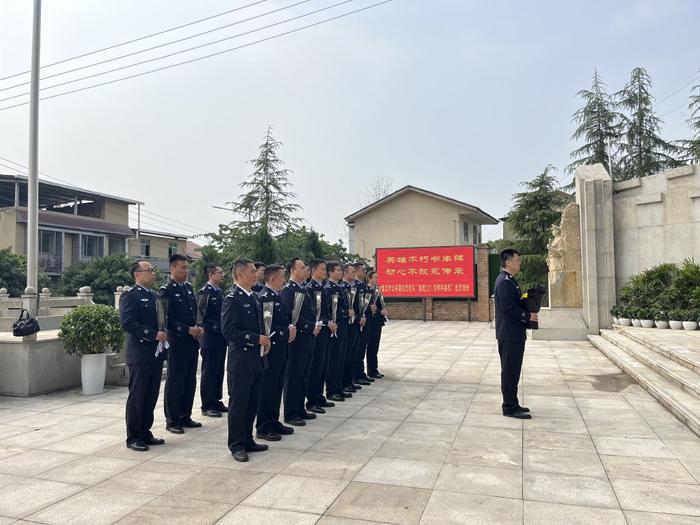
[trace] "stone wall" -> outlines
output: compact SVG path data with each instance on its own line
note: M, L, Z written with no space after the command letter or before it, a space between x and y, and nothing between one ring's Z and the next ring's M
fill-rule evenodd
M688 257L700 261L700 169L697 165L676 168L652 176L615 183L613 187L613 197L616 285L618 289L632 276L651 266L666 262L677 263Z

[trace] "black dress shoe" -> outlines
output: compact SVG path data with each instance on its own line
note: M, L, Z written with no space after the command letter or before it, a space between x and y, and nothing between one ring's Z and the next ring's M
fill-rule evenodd
M353 397L352 393L344 391L339 394L344 398L351 398Z
M318 406L314 406L308 408L309 411L316 414L325 414L326 412L324 409Z
M357 392L357 389L353 387L344 387L343 389L343 393L349 393L351 394Z
M327 408L334 407L335 405L333 402L325 401L319 405L320 407Z
M165 440L160 438L156 438L152 436L144 440L145 443L150 446L155 445L163 445L165 442Z
M521 411L514 411L516 412L503 413L504 416L509 417L520 419L532 419L532 417L529 413Z
M358 383L353 383L353 388L356 390L360 390L362 389L362 385Z
M148 451L149 447L145 442L141 441L135 441L130 443L129 444L128 442L127 447L135 451Z
M294 428L289 426L281 425L281 423L278 429L278 433L282 435L290 435L294 433Z
M215 410L218 410L219 412L226 413L228 412L228 407L224 404L221 402L219 402L215 408Z
M518 411L528 413L530 412L530 409L527 407L525 407L519 406L517 410Z
M357 384L365 386L372 384L370 382L364 379L361 379L356 381Z
M380 379L384 377L384 375L378 372L374 372L376 373L370 375L369 377L376 379Z
M260 444L253 442L252 442L247 445L246 444L245 451L248 452L259 452L268 450L269 446L265 444Z
M300 416L301 419L304 420L309 420L316 419L317 417L315 413L303 412Z
M209 409L207 410L203 410L202 413L203 416L218 418L222 417L222 413L220 411L213 409Z
M345 401L345 397L344 397L340 394L333 394L327 397L330 399L337 402L343 402Z
M265 433L257 432L256 435L257 438L269 441L280 441L281 439L281 435L276 432L270 431Z
M166 426L166 430L172 433L177 434L184 434L184 430L182 426L178 425L169 425L171 426Z
M306 422L302 419L298 418L296 419L285 420L285 422L289 424L289 425L298 426L305 426Z
M191 420L193 419L188 419L183 422L183 426L187 428L197 428L202 427L202 423Z
M236 461L243 462L247 462L249 458L247 453L245 449L241 448L237 448L239 449L236 449L231 452L233 457Z
M365 381L369 381L367 382L372 383L376 380L370 377L368 375L365 379L364 377Z

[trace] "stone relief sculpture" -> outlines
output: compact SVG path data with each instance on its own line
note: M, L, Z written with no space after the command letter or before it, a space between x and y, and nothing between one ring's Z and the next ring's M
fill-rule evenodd
M560 225L552 225L553 238L548 247L549 293L550 307L577 308L582 307L581 266L581 241L579 207L577 203L571 203L563 210Z

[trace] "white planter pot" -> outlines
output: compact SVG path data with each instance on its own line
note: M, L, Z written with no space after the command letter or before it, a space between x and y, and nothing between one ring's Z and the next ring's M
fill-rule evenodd
M655 320L656 327L659 329L668 329L669 325L668 321L657 320L656 322Z
M683 327L682 321L670 320L669 323L671 329L674 330L681 330Z
M632 326L637 327L641 327L642 325L641 320L637 319L632 319Z
M631 326L632 324L631 320L628 318L619 318L619 322L621 326Z
M691 331L697 330L699 324L695 321L684 321L682 322L683 328L684 330Z
M655 324L654 320L650 320L644 319L640 321L643 328L654 328L655 326Z
M106 353L88 354L81 356L81 369L82 395L92 395L104 393L104 388L106 369Z
M619 319L617 317L613 317L613 324L615 325L619 325Z

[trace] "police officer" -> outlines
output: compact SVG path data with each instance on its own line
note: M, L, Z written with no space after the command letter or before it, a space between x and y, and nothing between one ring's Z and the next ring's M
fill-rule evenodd
M496 280L494 288L495 316L496 335L501 365L501 389L503 398L502 411L504 416L522 419L531 419L529 409L520 405L517 397L518 385L523 360L526 337L526 326L528 320L537 321L537 314L528 312L521 306L521 292L515 277L520 270L520 253L512 249L506 249L500 254L502 270Z
M135 280L135 286L121 295L119 305L121 325L127 333L126 352L126 361L129 371L129 392L126 404L126 424L127 432L126 447L136 451L148 451L150 445L159 445L164 443L163 439L155 438L151 431L154 419L154 411L159 394L165 350L158 353L159 345L167 342L167 333L158 330L157 306L158 296L151 288L155 280L154 269L148 261L138 260L131 265L130 273Z
M367 324L368 320L367 313L369 309L367 305L361 312L360 307L363 300L363 296L367 293L366 274L366 268L364 264L360 262L355 262L353 266L355 270L355 278L353 282L357 293L356 299L359 330L358 341L358 345L355 357L355 369L354 380L357 384L366 386L371 384L374 380L365 373L365 358L370 328Z
M352 300L352 291L356 290L354 285L355 275L355 270L353 264L345 264L343 267L343 281L340 283L347 300L352 302L348 305L349 313L349 317L347 334L347 346L343 376L344 391L348 393L353 393L362 388L360 384L355 382L354 376L356 371L357 355L359 348L359 338L360 337L358 294Z
M378 352L380 344L383 327L385 323L386 310L382 299L377 292L377 284L378 276L376 271L370 271L368 274L368 283L367 292L372 294L372 300L369 305L367 326L369 327L368 343L367 348L367 373L370 378L377 379L383 379L384 375L378 371Z
M254 263L256 271L256 281L251 289L255 294L259 294L265 286L264 274L266 266L264 262L258 261Z
M164 393L164 405L166 420L166 430L176 434L184 434L184 427L193 428L201 427L202 424L191 419L192 408L196 389L196 376L198 360L199 338L203 329L197 326L196 320L197 304L195 295L191 285L187 280L189 269L188 259L183 254L175 254L170 257L170 279L160 290L160 297L167 300L167 309L168 329L170 348L168 354L168 370Z
M341 265L338 261L329 261L327 265L328 279L323 291L323 315L328 321L328 326L330 334L328 348L328 369L326 383L326 390L327 398L333 401L344 402L346 398L352 397L352 393L344 391L343 376L347 352L349 309L345 293L340 285L343 273ZM332 307L334 295L337 299L336 323L333 323Z
M222 310L222 332L228 343L228 353L227 372L229 396L228 419L228 447L235 460L241 462L248 462L248 452L267 451L268 445L254 443L252 432L258 406L263 378L263 372L267 366L267 354L271 347L270 338L264 334L261 304L251 289L255 282L255 267L253 262L247 259L239 259L234 264L232 270L235 285L225 298Z
M282 290L281 295L285 308L291 315L293 311L296 293L301 293L304 297L300 314L296 324L297 334L294 340L289 344L289 356L284 397L284 419L288 424L296 426L305 426L305 420L316 419L316 414L307 412L304 405L306 391L314 350L314 339L320 331L320 326L316 326L312 304L303 284L306 276L306 265L302 259L295 257L287 265L287 271L289 275L289 281Z
M264 313L266 304L272 304L271 335L271 349L268 355L268 367L263 375L261 396L257 412L256 429L256 437L270 441L279 441L282 435L288 435L294 433L294 428L282 424L279 419L284 380L288 356L288 343L296 338L296 327L291 325L291 313L286 310L279 294L285 283L284 267L277 265L270 265L265 268L265 288L258 294Z
M307 410L314 413L325 413L325 408L336 406L324 397L323 392L328 366L328 346L330 334L328 324L330 320L324 313L323 294L324 282L327 276L325 259L312 259L309 264L311 274L311 278L306 288L311 299L315 314L319 318L318 323L321 328L315 340L314 351L306 394L307 401L306 406ZM320 305L318 300L320 297Z
M203 332L200 338L201 354L202 360L200 386L201 405L202 415L210 417L221 417L222 413L228 410L222 401L223 395L222 389L225 370L226 342L221 331L221 310L223 299L223 294L221 288L224 278L224 272L220 266L213 264L204 266L204 274L208 281L205 286L200 289L197 300L198 309L202 310L202 324Z

